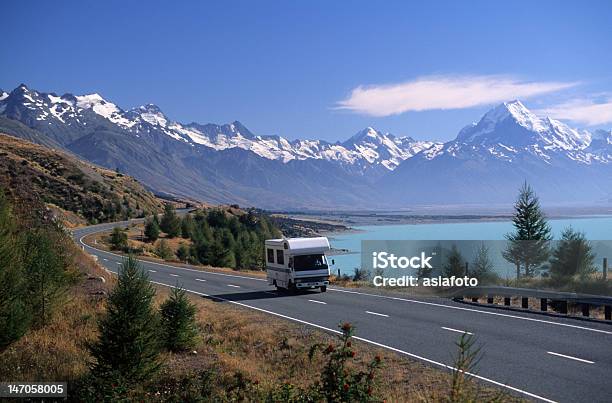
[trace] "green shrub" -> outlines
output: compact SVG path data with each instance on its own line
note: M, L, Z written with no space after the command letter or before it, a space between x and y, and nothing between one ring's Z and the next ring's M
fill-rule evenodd
M187 350L193 348L197 341L198 331L195 318L196 310L195 305L189 302L184 289L178 288L173 288L168 299L160 307L162 333L163 343L165 348L174 352Z
M367 366L365 370L358 371L353 365L346 365L350 362L357 363L356 354L351 341L355 328L349 323L344 323L339 326L342 332L339 345L329 344L322 352L328 359L321 375L321 380L313 386L313 393L318 393L322 399L331 402L371 402L383 400L375 396L377 370L382 366L382 359L377 355ZM315 353L323 347L317 344L310 349L309 358L312 359Z

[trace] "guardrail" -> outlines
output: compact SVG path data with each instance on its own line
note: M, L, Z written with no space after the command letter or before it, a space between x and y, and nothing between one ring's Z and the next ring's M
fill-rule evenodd
M574 303L580 305L582 310L582 316L586 317L590 317L590 307L596 307L603 306L605 320L612 320L612 297L564 292L559 292L533 289L495 286L488 287L468 287L452 292L450 296L456 300L462 300L465 298L472 298L472 302L478 302L479 298L487 297L487 304L494 304L494 297L504 297L504 306L511 306L511 298L516 297L521 298L521 306L524 310L529 308L529 298L540 299L540 311L548 311L549 301L553 302L560 313L564 314L568 314L568 303Z

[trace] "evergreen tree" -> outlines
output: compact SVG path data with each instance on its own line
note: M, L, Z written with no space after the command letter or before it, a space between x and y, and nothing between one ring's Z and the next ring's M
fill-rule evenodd
M169 203L165 204L164 213L161 220L160 225L161 230L167 234L169 238L173 238L180 235L181 227L181 219L177 216L173 205Z
M26 300L25 278L20 254L17 246L14 221L9 204L2 189L0 189L0 352L4 349L25 334L31 322L31 316Z
M514 263L516 267L517 280L520 278L521 270L529 277L533 276L540 266L549 259L549 242L552 238L551 231L544 214L540 206L539 200L532 188L525 182L520 190L518 198L515 204L515 215L512 221L516 232L505 235L509 243L503 254L504 258L510 262Z
M133 256L124 259L119 275L117 284L108 297L107 311L104 317L100 320L98 325L100 336L97 342L89 346L90 351L95 360L92 370L92 375L103 386L114 383L127 387L134 385L149 379L160 367L159 357L160 347L160 341L158 337L158 330L159 318L153 307L154 289L149 282L149 278Z
M471 269L469 273L470 276L478 279L481 284L484 282L491 281L495 276L493 270L493 263L490 258L489 253L489 249L483 242L476 252L476 256L472 265Z
M173 288L169 297L160 307L162 331L163 331L163 341L165 348L171 351L183 351L192 348L196 344L198 332L195 319L196 307L188 299L184 290L180 288Z
M443 272L445 276L449 277L453 276L458 277L463 277L465 274L465 265L464 260L456 245L453 244L450 252L447 258L447 261L443 268Z
M185 244L181 243L178 249L176 254L178 259L183 262L188 261L190 257L190 250Z
M167 241L165 239L161 239L158 244L156 248L155 253L160 257L165 260L168 260L174 257L174 254L172 250L169 246Z
M24 235L23 248L24 264L27 286L27 301L33 315L33 322L35 326L40 327L47 324L55 309L67 290L70 278L67 271L69 262L63 248L57 245L62 241L50 231L45 229L30 230Z
M553 252L550 264L550 273L553 278L559 280L564 280L572 277L578 275L583 278L587 277L596 271L595 264L595 255L592 250L592 247L582 232L576 231L570 226L562 232L562 237Z
M210 265L217 267L233 267L229 265L231 265L233 258L233 253L225 247L220 239L216 238L209 246L208 255L208 260ZM235 259L234 262L235 265Z
M147 221L145 225L144 234L146 238L149 242L154 242L159 238L159 234L160 230L159 224L156 219L147 220Z
M112 249L116 250L120 250L127 251L128 247L128 237L126 232L119 227L115 227L112 232L110 238L110 244Z
M186 239L192 238L195 224L191 214L186 214L181 221L181 236Z

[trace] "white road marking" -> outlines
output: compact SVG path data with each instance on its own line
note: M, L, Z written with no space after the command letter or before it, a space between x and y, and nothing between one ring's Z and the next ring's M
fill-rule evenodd
M240 288L240 286L231 284L227 284L227 286L236 288Z
M436 303L389 296L372 294L354 291L344 290L336 288L327 288L332 291L348 293L368 296L401 301L425 305L433 306L466 311L490 315L516 319L548 324L566 327L612 335L612 331L609 331L564 323L556 322L533 318L513 315L495 312L484 311L476 309L455 306Z
M566 355L549 351L546 353L553 355L569 359L573 360L590 364L594 364L594 362L589 360L579 358Z
M461 330L450 328L442 326L441 328L449 331L456 332L464 334L473 335L473 333Z
M366 313L379 316L385 317L389 317L389 315L373 312L369 311L365 311Z
M326 302L320 301L309 299L307 300L310 302L321 304L327 304Z
M104 258L103 259L104 261L108 261L108 259Z
M169 273L169 275L175 277L179 277L179 275L175 274Z
M310 322L289 316L235 301L226 299L220 297L186 289L186 291L194 294L219 300L265 313L311 326L335 334L343 334L338 330L329 328ZM452 371L457 371L455 367L436 361L399 349L390 346L357 336L353 336L354 339L396 352ZM522 394L529 397L549 403L559 403L555 401L526 391L470 372L463 372L467 375L506 389ZM176 288L176 286L153 281L152 283L174 288Z
M149 269L148 271L153 273L157 273L155 272L157 271Z
M117 265L121 265L123 263L119 262L116 262Z
M207 281L204 279L198 278L194 279L197 281L203 282Z

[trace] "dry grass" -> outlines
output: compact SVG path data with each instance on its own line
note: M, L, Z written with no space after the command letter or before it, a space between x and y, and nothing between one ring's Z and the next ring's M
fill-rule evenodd
M224 379L232 379L235 373L240 373L252 381L257 381L264 389L287 381L305 387L319 378L323 362L320 356L311 363L308 359L308 350L313 344L333 342L336 337L311 328L223 302L217 302L191 295L189 297L197 307L197 318L201 339L195 349L198 353L164 354L164 366L156 381L186 378L206 369L217 368ZM72 385L86 374L91 360L85 344L97 337L96 319L104 312L105 296L116 280L89 257L79 251L75 256L76 265L84 276L79 284L71 288L66 301L48 326L30 332L0 355L0 379L28 381L67 381ZM377 354L382 356L385 364L380 375L379 392L389 401L405 401L438 400L448 395L450 380L448 373L363 343L356 343L357 356L364 365ZM156 304L162 303L169 291L167 287L157 286ZM492 396L497 392L488 389L483 396ZM106 278L104 283L97 277Z

